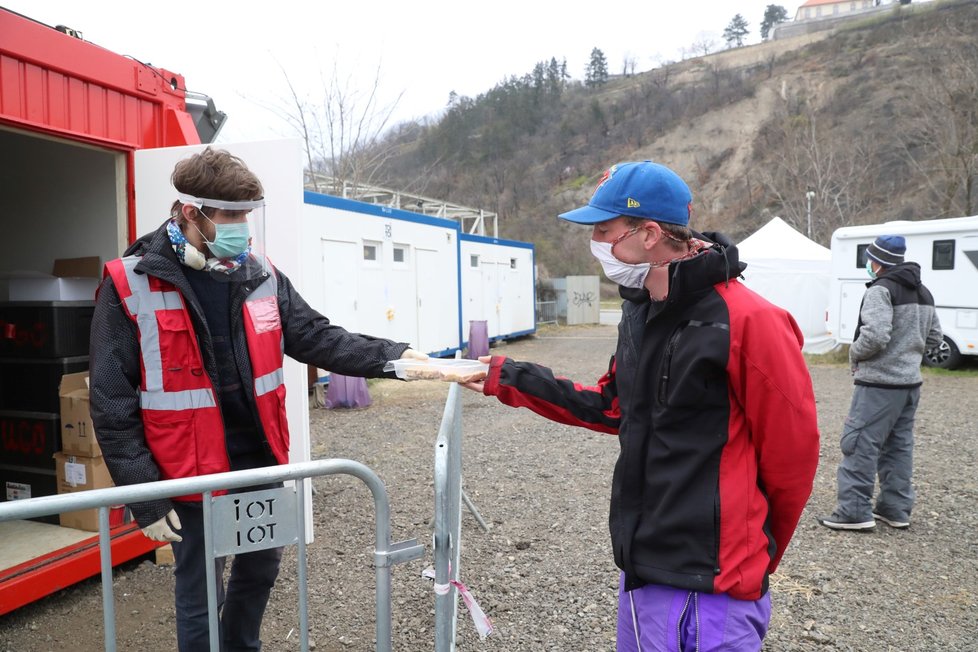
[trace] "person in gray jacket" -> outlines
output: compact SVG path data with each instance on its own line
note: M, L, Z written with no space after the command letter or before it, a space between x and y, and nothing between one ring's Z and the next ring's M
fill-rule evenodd
M905 239L898 235L882 235L867 248L867 272L871 278L861 304L858 323L849 354L855 384L850 410L844 426L840 444L843 457L837 472L838 505L831 515L817 518L823 526L837 530L871 530L877 519L894 528L908 528L915 495L912 485L913 427L922 381L920 367L924 353L942 343L942 334L931 293L922 283L918 263L903 261L906 249ZM873 505L873 490L878 473L880 489Z

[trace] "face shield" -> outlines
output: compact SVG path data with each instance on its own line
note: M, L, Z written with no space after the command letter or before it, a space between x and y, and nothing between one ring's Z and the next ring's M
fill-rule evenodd
M212 257L208 259L207 267L219 280L228 280L230 273L242 267L251 269L257 266L263 275L268 272L265 254L265 200L231 201L197 197L177 192L178 198L183 205L195 206L215 227L215 235L210 241L201 233ZM204 206L224 211L246 214L245 219L216 222L201 211Z

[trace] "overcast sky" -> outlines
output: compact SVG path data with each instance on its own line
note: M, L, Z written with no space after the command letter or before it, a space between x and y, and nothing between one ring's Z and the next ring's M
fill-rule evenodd
M96 0L0 0L0 5L49 25L65 24L81 32L84 39L112 51L184 75L188 89L209 95L229 117L218 142L257 140L296 135L275 112L263 107L287 103L288 93L283 68L301 96L322 97L323 77L329 78L334 68L362 90L370 89L379 69L379 87L382 107L397 101L395 116L400 121L436 113L445 107L450 91L472 98L510 76L528 73L536 62L566 59L570 76L580 81L593 47L603 50L611 73L620 72L626 59L634 60L636 72L650 69L662 62L679 60L697 41L712 40L722 47L722 32L737 12L748 21L749 42L758 42L760 25L767 4L781 4L792 18L801 0L789 4L768 0L687 0L603 3L574 0L496 0L484 3L440 0L319 0L278 2L175 0L154 4Z

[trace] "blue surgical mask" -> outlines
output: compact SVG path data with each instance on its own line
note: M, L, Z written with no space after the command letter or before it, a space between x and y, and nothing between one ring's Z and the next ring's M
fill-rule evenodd
M877 273L874 271L872 261L871 259L867 258L866 265L866 269L867 273L871 279L875 280L877 277Z
M224 224L218 224L209 219L215 227L215 236L213 241L204 240L213 255L218 258L223 259L235 258L246 251L250 243L250 230L247 222Z

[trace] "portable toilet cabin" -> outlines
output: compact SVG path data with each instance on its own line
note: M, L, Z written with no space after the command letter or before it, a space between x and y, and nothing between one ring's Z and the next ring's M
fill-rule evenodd
M471 321L486 321L489 341L505 340L535 332L535 255L534 244L462 233L460 237L460 252L462 293L461 326L467 339Z
M374 204L306 191L301 221L303 278L307 285L306 300L333 323L352 331L408 343L417 350L436 356L448 355L459 349L462 339L460 328L459 229L457 222Z

